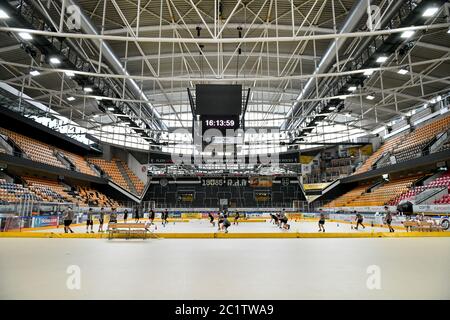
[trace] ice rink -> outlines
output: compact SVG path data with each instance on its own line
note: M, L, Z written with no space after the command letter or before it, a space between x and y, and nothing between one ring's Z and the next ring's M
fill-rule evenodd
M174 240L170 239L128 240L82 239L0 239L0 299L269 299L450 299L450 238L390 238L382 239L230 239L200 240L194 239ZM67 270L79 270L79 289L73 287L73 274L67 274Z
M278 233L289 232L312 233L318 233L318 225L316 221L299 221L301 222L290 221L291 229L289 230L282 230L268 221L266 222L242 222L237 225L233 225L228 229L229 233ZM158 233L211 233L218 232L216 219L216 227L213 227L208 220L192 220L189 222L169 222L164 228L160 222L155 222L155 226L152 226L151 230ZM366 229L352 230L351 225L346 223L328 222L325 225L326 232L334 233L345 232L351 232L355 233L360 232L389 232L388 228L372 227L368 224L365 225ZM46 232L63 233L65 229L61 226L55 229L35 230L35 232ZM86 226L76 226L72 227L72 230L77 233L86 233ZM98 225L94 224L94 232L98 232ZM104 230L108 229L106 223L104 226ZM403 232L403 230L398 230L395 232ZM130 220L127 222L135 222Z

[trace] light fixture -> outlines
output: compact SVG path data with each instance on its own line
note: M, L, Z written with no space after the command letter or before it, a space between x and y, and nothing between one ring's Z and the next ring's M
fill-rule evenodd
M376 98L374 96L370 95L369 95L365 98L368 100L373 100Z
M92 93L93 91L93 89L89 87L86 87L82 90L84 90L84 92L88 93Z
M407 74L408 72L409 71L405 69L401 69L396 73L403 75Z
M369 69L365 71L364 74L366 76L371 76L374 72L374 70L373 69Z
M115 108L113 107L108 107L107 109L110 111L115 111Z
M40 74L41 73L37 70L31 70L30 73L31 76L39 76Z
M439 9L440 8L434 7L430 7L432 8L427 8L424 12L422 16L425 17L430 17L435 15Z
M27 40L32 40L33 38L31 34L26 32L22 32L18 34L22 39Z
M352 86L348 88L348 91L353 92L357 90L357 87L356 86Z
M65 75L68 77L74 77L75 75L76 74L71 71L65 71Z
M328 110L332 111L336 109L336 107L332 106L328 108L330 109Z
M381 56L377 58L376 62L379 63L383 63L387 61L388 57L384 56Z
M450 27L447 32L449 35L450 33Z
M7 19L11 18L9 16L4 10L0 9L0 19Z
M75 97L71 96L72 97L68 97L67 100L71 102L74 101L75 101Z
M55 57L51 57L49 60L49 61L51 64L55 64L56 65L61 63L61 60L59 58Z
M415 31L410 30L406 30L408 31L404 31L401 35L401 39L402 38L406 39L412 37L414 35Z

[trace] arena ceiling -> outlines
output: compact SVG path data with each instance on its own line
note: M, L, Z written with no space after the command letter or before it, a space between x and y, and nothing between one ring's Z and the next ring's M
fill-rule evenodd
M44 53L34 49L34 57L30 52L37 37L58 38L68 40L81 57L92 65L95 71L92 77L106 79L120 95L119 99L135 105L137 116L157 130L168 131L181 127L190 128L192 115L186 88L193 90L198 83L217 83L240 84L251 92L248 108L245 114L247 127L259 128L264 127L295 131L311 114L317 104L333 98L328 89L338 80L347 76L347 67L370 39L403 32L388 25L380 29L369 29L368 1L332 0L145 0L51 0L13 1L1 0L0 7L20 9L23 4L51 27L43 30L18 28L12 22L16 15L0 20L0 80L64 116L87 128L98 128L121 123L121 118L111 111L98 109L99 99L109 99L92 95L64 72L59 66L49 63ZM368 133L396 118L408 115L409 111L448 91L450 82L450 63L449 2L437 5L439 10L431 16L422 18L426 28L419 25L412 36L403 40L409 45L406 55L395 51L368 78L364 86L346 94L344 108L327 114L322 126L333 123ZM369 1L380 8L381 20L400 8L399 2L415 7L422 1L383 1ZM68 24L68 13L61 15L61 6L78 5L82 13L80 30L71 30ZM22 39L20 32L29 33L33 39ZM32 70L39 70L39 75L29 75ZM399 69L405 69L407 74L398 74ZM80 70L71 70L77 75Z

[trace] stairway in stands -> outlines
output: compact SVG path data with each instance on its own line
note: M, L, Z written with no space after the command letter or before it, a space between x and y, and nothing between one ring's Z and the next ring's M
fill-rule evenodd
M115 162L120 172L124 178L127 183L129 190L133 193L137 195L139 194L136 188L131 179L128 175L125 168L124 167L123 163L119 160L115 160Z

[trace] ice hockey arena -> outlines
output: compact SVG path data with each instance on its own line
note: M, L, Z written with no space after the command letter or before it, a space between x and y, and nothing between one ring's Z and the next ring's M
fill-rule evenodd
M427 299L450 300L450 1L440 0L0 0L0 300L86 300L103 299L178 300Z

